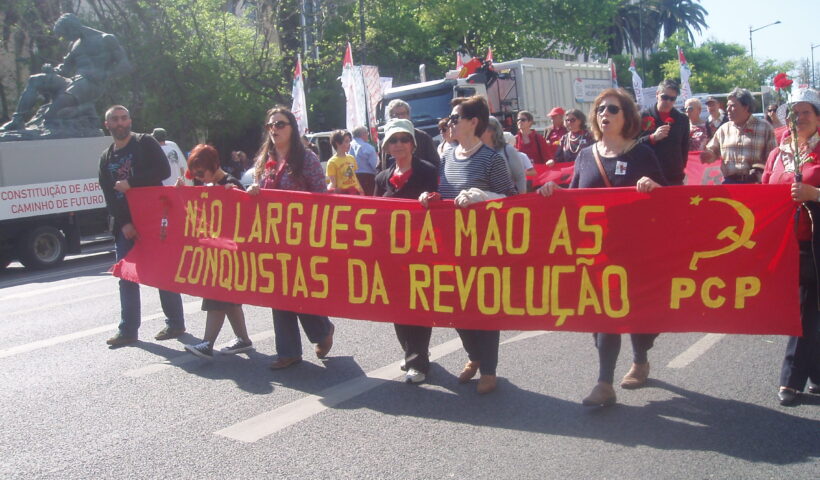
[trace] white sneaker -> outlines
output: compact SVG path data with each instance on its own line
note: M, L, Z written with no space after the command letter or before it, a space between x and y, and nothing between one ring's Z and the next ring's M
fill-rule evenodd
M405 382L411 384L416 384L424 382L427 376L424 373L413 368L410 368L407 372L405 376Z

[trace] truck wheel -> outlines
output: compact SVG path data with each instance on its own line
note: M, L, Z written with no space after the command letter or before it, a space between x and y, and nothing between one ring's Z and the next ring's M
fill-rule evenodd
M66 240L63 234L56 228L49 226L39 226L27 232L22 236L18 245L18 256L22 264L29 268L47 268L55 266L62 262L66 254L67 248Z

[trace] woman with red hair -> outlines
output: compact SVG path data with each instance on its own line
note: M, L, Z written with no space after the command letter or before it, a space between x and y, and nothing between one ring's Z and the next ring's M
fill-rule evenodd
M213 355L213 346L227 317L237 338L228 346L222 349L221 353L234 354L252 350L252 342L248 335L242 305L225 301L209 299L203 299L201 309L207 312L205 332L203 336L203 341L197 344L184 345L186 350L201 358L212 359ZM186 176L192 178L195 186L220 186L245 190L239 180L224 171L220 166L219 155L216 149L210 145L198 144L191 152L187 161L188 167ZM177 182L177 186L184 186L184 180L180 177Z

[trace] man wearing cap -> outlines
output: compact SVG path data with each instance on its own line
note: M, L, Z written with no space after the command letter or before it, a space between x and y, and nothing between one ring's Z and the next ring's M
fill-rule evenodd
M721 109L721 105L715 97L709 96L705 102L709 115L706 124L706 131L709 139L712 138L719 127L728 121L728 117Z
M421 130L414 128L416 149L419 158L427 161L438 167L440 163L440 158L430 135ZM404 101L399 99L395 99L390 102L386 108L388 120L397 119L403 119L412 121L410 105ZM383 155L383 163L382 168L384 169L393 164L392 158L388 155Z
M752 115L754 101L750 90L737 87L729 94L727 104L729 121L719 127L701 154L701 162L710 163L722 157L721 171L724 177L723 184L759 183L759 175L763 171L768 154L776 147L776 143L773 129L767 121L758 119Z
M171 173L169 177L163 181L163 186L173 186L179 177L184 178L186 168L187 168L184 155L175 142L167 140L167 133L165 129L161 128L155 128L151 134L160 145L169 163Z
M656 96L657 100L656 105L649 107L641 112L641 132L638 138L638 143L644 143L654 150L662 169L664 175L670 185L683 185L684 175L684 169L688 159L689 143L689 118L673 107L680 93L680 89L677 83L670 79L665 79L657 87Z
M567 132L567 129L564 122L565 110L560 107L555 107L548 114L552 122L552 126L546 130L544 136L547 144L547 148L544 157L549 161L553 159L559 147L561 139Z

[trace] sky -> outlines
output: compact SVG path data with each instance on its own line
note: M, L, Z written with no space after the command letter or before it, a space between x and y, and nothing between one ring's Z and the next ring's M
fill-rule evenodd
M706 20L708 27L700 36L695 31L695 39L697 46L707 40L716 40L728 43L738 43L749 49L749 27L758 28L773 22L780 20L780 24L774 25L752 33L754 56L757 60L771 59L780 62L791 60L797 62L811 58L811 45L820 44L820 0L699 0L708 13ZM820 63L820 47L815 47L814 52L815 63Z

